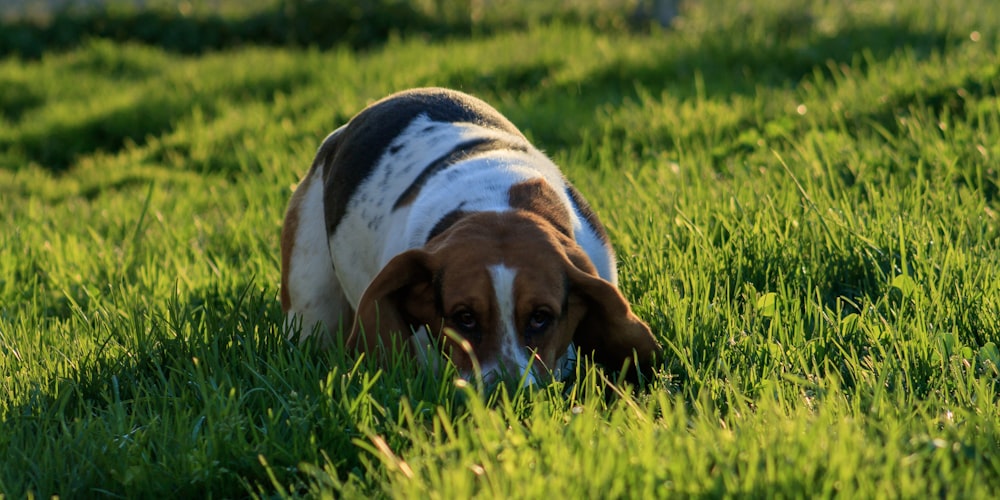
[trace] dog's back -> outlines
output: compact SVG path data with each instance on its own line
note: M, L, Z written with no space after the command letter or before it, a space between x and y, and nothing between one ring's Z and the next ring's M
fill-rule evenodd
M322 170L324 188L323 201L327 236L333 262L349 300L355 304L373 276L394 256L408 249L419 247L446 228L460 213L509 210L508 187L528 179L542 178L555 190L561 204L571 209L574 236L591 255L603 278L616 283L615 262L606 255L611 250L602 226L584 200L549 159L530 144L513 124L482 100L451 90L431 88L410 90L387 97L366 108L324 142L313 168Z
M471 338L482 339L476 354L490 361L483 368L509 365L522 369L534 363L523 352L536 336L519 331L528 314L539 326L559 322L561 334L539 337L544 340L533 347L539 360L550 369L572 353L571 340L576 337L582 348L617 366L636 348L644 361L658 348L646 325L633 314L618 290L614 252L597 217L556 166L496 110L476 98L450 90L432 88L405 91L374 103L327 137L291 201L282 235L282 303L290 318L300 318L305 336L320 322L333 331L355 316L349 346L368 351L410 336L413 329L434 328L433 338L442 323L462 331L464 316L454 313L452 301L489 308L477 311ZM572 304L570 315L555 314ZM450 262L463 270L443 270ZM487 317L493 318L488 325L477 322Z

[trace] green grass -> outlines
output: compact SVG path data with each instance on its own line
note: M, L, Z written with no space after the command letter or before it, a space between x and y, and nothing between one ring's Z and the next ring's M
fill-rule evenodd
M938 2L778 2L752 8L734 0L698 0L672 30L632 33L580 23L556 22L451 39L395 38L365 51L243 47L193 56L98 40L31 60L0 60L0 489L9 496L206 496L547 497L806 496L982 498L1000 492L1000 408L1000 7L990 0ZM437 84L467 90L493 103L557 160L600 213L619 252L622 289L667 349L663 366L644 388L622 387L611 373L583 365L575 384L484 395L406 364L384 372L340 353L287 343L280 334L278 233L287 199L323 137L371 101L397 89Z

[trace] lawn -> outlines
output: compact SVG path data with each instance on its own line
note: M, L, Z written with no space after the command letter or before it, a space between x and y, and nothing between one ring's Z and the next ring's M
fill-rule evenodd
M224 42L201 52L140 38L83 36L37 51L7 50L0 62L0 459L0 492L12 497L401 497L405 498L807 497L984 498L1000 492L1000 4L992 0L881 2L691 0L670 29L636 26L620 15L531 13L530 20L420 26L372 40ZM446 373L434 376L412 362L381 372L372 362L284 340L279 300L279 232L287 200L324 136L372 101L394 91L428 84L462 89L495 105L558 162L604 220L618 253L621 288L667 351L652 380L632 387L611 371L583 363L572 382L482 394Z

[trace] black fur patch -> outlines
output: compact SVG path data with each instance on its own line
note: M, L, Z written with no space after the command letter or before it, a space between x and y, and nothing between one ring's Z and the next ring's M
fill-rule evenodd
M356 115L342 131L321 146L315 162L321 162L324 169L324 203L328 237L334 233L345 213L348 204L357 189L371 174L374 167L396 137L417 117L424 113L430 120L446 123L465 122L499 130L523 137L513 124L485 102L471 96L451 90L436 88L410 90L391 95L371 105Z
M567 237L574 238L569 214L566 208L561 202L555 190L540 178L534 178L514 185L509 188L508 197L509 204L512 208L531 212L545 219Z
M606 246L610 247L610 241L605 229L598 217L589 204L583 197L576 188L567 182L567 193L577 212L582 214L589 226Z
M458 208L447 213L433 226L428 236L427 241L431 240L445 231L469 213L462 210L461 209L464 203L458 206Z
M523 152L527 150L525 144L515 144L502 140L487 138L477 138L458 145L448 153L433 161L424 168L409 187L403 192L393 205L393 211L413 202L423 185L430 178L435 174L455 164L483 153L500 150L513 150Z

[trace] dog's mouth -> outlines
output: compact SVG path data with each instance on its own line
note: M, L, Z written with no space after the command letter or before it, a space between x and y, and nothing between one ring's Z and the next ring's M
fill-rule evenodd
M577 350L571 342L565 353L550 367L545 364L535 352L528 353L533 362L525 367L508 367L496 361L482 361L467 342L458 346L463 350L470 361L470 367L458 371L459 379L489 392L502 383L511 388L538 388L554 381L567 381L575 376L577 364ZM440 374L445 366L447 355L441 350L439 341L435 340L429 335L426 326L415 330L410 340L415 355L419 361Z
M479 384L488 392L494 391L498 385L505 384L509 389L528 388L541 388L553 382L571 380L576 373L577 357L575 346L571 343L564 354L550 367L546 366L537 354L531 353L534 362L525 368L516 367L512 369L502 365L480 367L480 371L471 370L460 374L461 378L467 382Z

